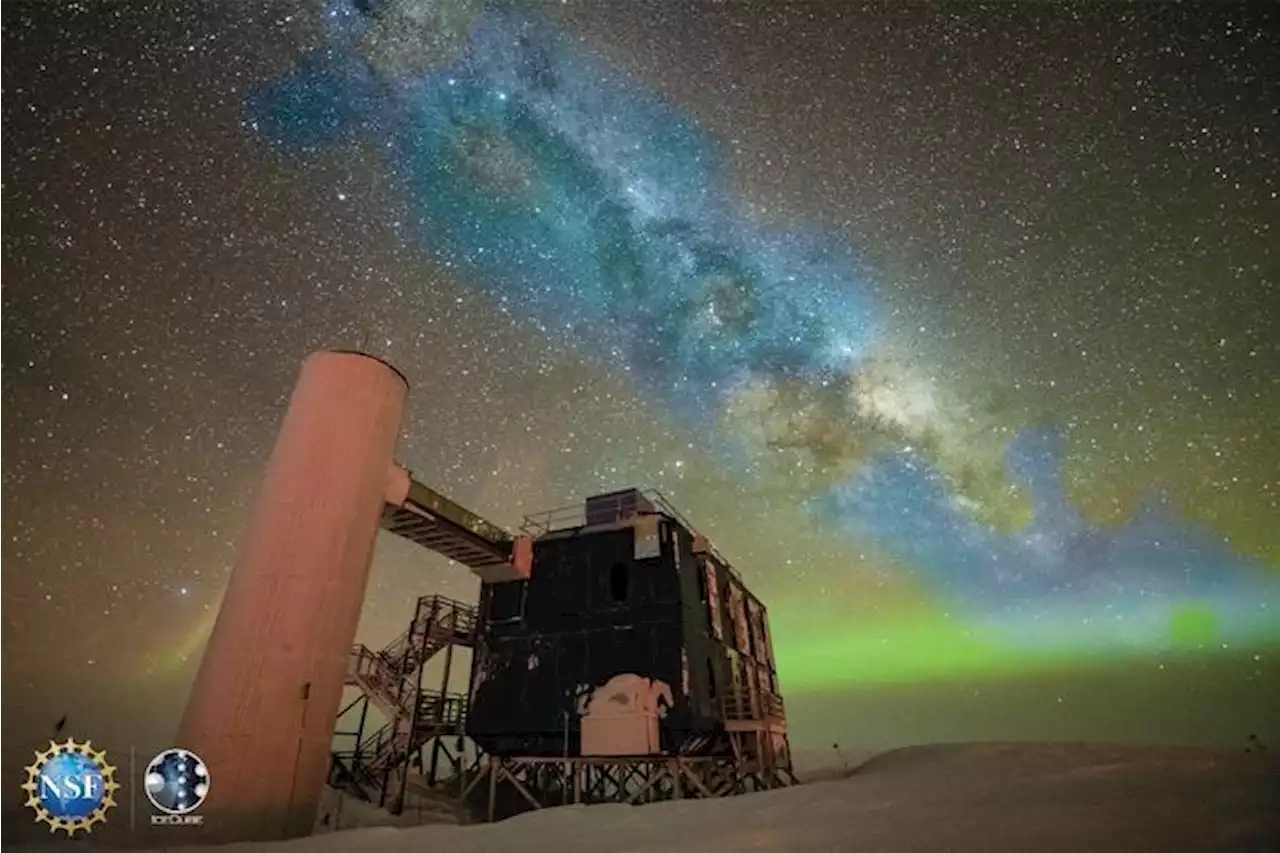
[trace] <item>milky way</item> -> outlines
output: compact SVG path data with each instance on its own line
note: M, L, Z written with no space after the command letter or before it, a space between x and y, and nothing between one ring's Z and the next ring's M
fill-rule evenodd
M849 374L872 338L873 312L866 286L837 242L812 234L764 235L735 213L717 183L715 148L699 129L661 101L612 76L533 24L510 14L490 12L475 18L465 52L446 67L405 77L386 77L354 51L314 55L276 88L260 93L248 106L252 124L267 136L304 153L349 132L369 133L382 147L428 243L442 259L512 311L537 323L542 331L617 369L628 370L685 415L715 414L741 386L754 382L830 384ZM353 7L333 10L338 45L363 37L362 18Z
M1150 508L1116 530L1089 524L1071 509L1058 480L1060 454L1042 431L1028 430L1007 449L968 408L914 384L886 352L874 279L844 243L811 228L782 232L753 224L722 185L718 147L695 122L522 14L467 5L336 4L327 9L329 43L277 83L250 96L246 114L250 126L292 156L306 158L338 142L372 141L381 151L424 242L446 266L544 335L653 395L675 416L705 429L705 445L733 461L739 474L790 493L837 530L896 556L934 592L977 621L1031 645L1054 649L1111 644L1163 648L1185 635L1190 613L1200 637L1248 638L1274 633L1278 588L1265 568L1235 555L1204 532L1184 527L1169 508Z

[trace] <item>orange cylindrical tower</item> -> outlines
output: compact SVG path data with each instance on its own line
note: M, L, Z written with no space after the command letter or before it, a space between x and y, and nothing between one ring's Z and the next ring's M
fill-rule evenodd
M324 352L311 355L304 364L270 459L262 489L183 717L176 745L199 754L209 769L211 789L201 809L204 831L180 834L208 841L269 840L310 834L328 771L334 724L341 699L347 661L356 632L407 393L407 382L397 370L377 358L352 352Z

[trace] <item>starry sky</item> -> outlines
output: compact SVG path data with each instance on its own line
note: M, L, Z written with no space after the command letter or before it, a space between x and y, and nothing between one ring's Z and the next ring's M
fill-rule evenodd
M662 489L727 554L770 608L782 679L800 748L978 737L1118 738L1241 743L1250 731L1276 738L1280 528L1280 358L1275 234L1280 101L1275 86L1277 15L1267 4L777 3L387 3L4 4L3 333L5 774L66 714L71 728L115 748L168 746L300 359L319 347L364 348L399 365L413 384L401 456L418 477L501 525L595 492L634 484ZM373 646L395 638L420 593L475 598L470 573L386 536L380 541L360 636Z

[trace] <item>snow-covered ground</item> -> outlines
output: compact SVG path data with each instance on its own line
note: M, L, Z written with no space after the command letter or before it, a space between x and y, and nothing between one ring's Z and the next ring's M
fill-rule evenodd
M1280 852L1280 764L1274 755L1227 753L1179 747L1023 743L941 745L906 748L876 756L849 772L830 771L826 779L783 790L718 800L672 802L641 806L609 805L547 809L491 825L384 827L338 831L276 844L243 844L217 848L228 853L404 853L436 850L465 853L608 851L612 853L744 853L828 851L866 851L870 853L1031 853L1119 853L1221 851L1228 853ZM49 844L28 848L49 853Z

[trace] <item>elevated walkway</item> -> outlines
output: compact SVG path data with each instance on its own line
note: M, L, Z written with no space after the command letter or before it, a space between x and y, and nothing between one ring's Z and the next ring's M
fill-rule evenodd
M435 490L414 480L407 470L397 468L391 473L381 524L383 529L468 567L485 582L498 582L527 579L531 568L532 548L528 537L515 537Z

